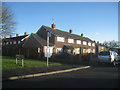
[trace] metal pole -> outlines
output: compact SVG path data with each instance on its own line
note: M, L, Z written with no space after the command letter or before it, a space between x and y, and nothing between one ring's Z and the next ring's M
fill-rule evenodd
M17 57L16 59L16 65L17 63Z
M22 68L24 66L23 59L22 60Z
M47 34L47 68L48 66L49 60L48 56L48 52L49 44L49 31Z

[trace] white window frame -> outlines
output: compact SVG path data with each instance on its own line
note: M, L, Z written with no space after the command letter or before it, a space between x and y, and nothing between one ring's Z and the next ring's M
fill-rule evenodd
M81 40L76 40L77 45L78 44L81 44Z
M91 53L91 49L88 49L88 53Z
M41 49L39 48L38 48L38 52L39 54Z
M57 42L64 42L64 37L57 37Z
M95 53L95 49L93 49L93 53Z
M95 43L92 43L92 46L95 46Z
M16 41L14 41L13 44L16 44Z
M83 41L83 45L87 45L87 41Z
M18 44L22 43L20 42L22 41L18 41Z
M6 42L7 46L9 43L10 42Z
M62 52L62 48L56 48L56 53Z
M88 42L88 46L91 46L91 42Z
M12 41L10 41L10 44L12 44Z
M79 54L80 54L80 48L76 48L76 53Z
M74 43L74 39L68 38L68 43Z

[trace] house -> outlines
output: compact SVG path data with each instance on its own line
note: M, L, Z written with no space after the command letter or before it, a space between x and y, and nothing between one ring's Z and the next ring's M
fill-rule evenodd
M102 51L109 51L109 47L108 47L105 45L98 42L96 44L96 53L98 53Z
M23 44L29 36L29 33L28 35L26 31L24 34L25 35L19 36L19 34L16 34L16 37L12 37L12 35L10 35L10 38L3 37L5 38L2 40L2 55L11 56L15 56L17 54L24 54L21 52L25 52L23 51L22 50L22 46Z
M61 52L69 52L75 54L81 54L92 53L96 53L96 45L95 41L92 40L86 37L85 38L83 33L80 35L74 34L72 29L68 30L68 32L62 30L56 29L56 25L54 24L52 24L51 27L50 27L43 25L40 28L36 33L32 33L28 35L19 36L7 38L4 38L3 43L3 55L10 55L15 56L17 54L23 54L25 57L30 58L40 58L45 56L45 53L47 49L47 38L48 32L50 33L49 44L50 48L50 52L53 56L58 53Z
M80 35L73 34L71 29L67 32L62 30L56 29L55 24L51 24L53 25L50 27L43 25L41 27L36 33L31 33L31 34L24 44L23 43L23 48L26 48L27 50L28 56L26 57L32 56L32 57L36 55L38 55L35 57L39 56L37 57L44 56L45 54L45 53L47 46L47 34L48 32L52 35L51 36L49 40L51 49L51 52L53 55L58 53L61 52L70 52L74 54L80 54L91 53L95 53L95 49L96 49L95 41L93 41L90 39L86 37L85 38L83 34L82 33L80 37Z

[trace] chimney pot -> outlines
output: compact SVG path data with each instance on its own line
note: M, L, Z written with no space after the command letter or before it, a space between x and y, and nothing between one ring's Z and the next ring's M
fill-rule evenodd
M18 35L20 34L16 34L16 37L20 36Z
M55 24L53 22L52 27L54 30L55 28Z
M10 38L12 38L12 35L10 35Z
M72 34L72 29L70 29L69 32L70 33Z
M84 34L82 32L81 36L82 38Z
M25 32L24 35L27 35L27 32Z

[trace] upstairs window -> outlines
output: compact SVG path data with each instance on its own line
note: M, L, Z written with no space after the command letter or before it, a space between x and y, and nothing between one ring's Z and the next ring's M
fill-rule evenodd
M12 44L12 42L9 43Z
M57 37L57 41L60 42L64 42L64 37Z
M22 43L20 42L22 41L18 41L18 44Z
M88 46L91 46L91 42L88 42Z
M6 42L7 46L9 42Z
M14 41L14 44L16 44L16 41Z
M85 41L83 41L83 45L87 45L87 42Z
M68 38L68 43L74 43L74 39L72 39Z
M81 44L81 40L77 40L77 44Z
M92 43L92 46L95 46L95 43Z

